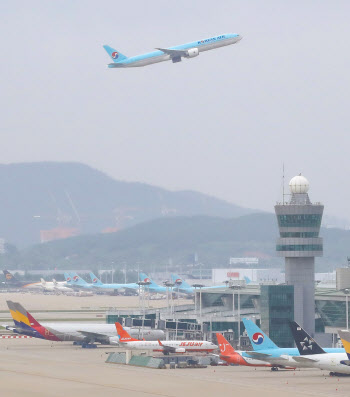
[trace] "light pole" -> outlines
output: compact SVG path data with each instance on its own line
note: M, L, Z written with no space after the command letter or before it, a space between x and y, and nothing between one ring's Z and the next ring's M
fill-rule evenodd
M350 291L349 289L344 289L343 291L345 295L346 301L346 328L348 331L349 327L349 323L348 306L348 295Z
M144 329L145 311L145 294L146 286L148 286L150 285L150 281L140 281L136 283L139 285L139 292L142 285L143 289L142 306L142 327L141 336L143 340Z
M167 290L167 301L168 313L169 311L169 306L168 295L169 289L170 287L171 295L171 307L170 305L171 311L171 315L173 311L173 299L172 294L173 288L175 284L169 281L165 281L163 284L166 286Z

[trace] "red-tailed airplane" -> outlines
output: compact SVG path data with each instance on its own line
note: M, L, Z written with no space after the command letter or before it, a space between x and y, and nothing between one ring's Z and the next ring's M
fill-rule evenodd
M193 352L211 352L218 348L214 343L207 341L198 341L194 340L184 341L144 341L132 338L120 323L115 323L117 331L119 338L119 345L124 347L128 349L160 351L164 354L175 353L184 353L188 351Z

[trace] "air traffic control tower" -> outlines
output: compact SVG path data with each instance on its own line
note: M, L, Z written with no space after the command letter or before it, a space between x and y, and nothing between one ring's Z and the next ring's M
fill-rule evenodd
M291 196L289 202L278 203L275 207L275 211L278 222L280 237L277 241L276 249L279 256L285 257L285 280L287 285L294 285L294 319L313 336L315 332L315 268L315 257L323 255L323 241L319 234L324 206L319 203L311 203L308 195L309 183L307 179L300 174L291 179L289 183Z

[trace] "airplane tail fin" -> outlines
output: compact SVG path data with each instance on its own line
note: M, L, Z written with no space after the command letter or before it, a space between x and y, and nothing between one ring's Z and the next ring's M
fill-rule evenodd
M304 355L322 354L326 353L318 344L300 325L294 321L291 321L289 324L294 339L298 349L301 356Z
M194 289L191 286L180 277L176 274L171 274L171 278L174 283L180 287L191 290L192 289Z
M103 284L100 279L95 276L94 273L90 272L89 274L92 282L94 285L103 285Z
M345 331L339 330L338 333L340 337L344 348L349 360L350 360L350 333L349 331Z
M136 339L132 338L128 332L124 329L120 323L116 322L115 324L118 336L119 336L119 341L121 342L125 342L138 341L138 339Z
M19 279L18 281L15 276L7 270L3 270L3 271L6 281L7 284L17 284L19 283Z
M59 341L59 339L56 335L52 334L49 330L41 325L22 305L17 302L7 301L8 306L12 317L16 326L20 329L22 333L38 338L50 340L55 341Z
M124 60L128 58L127 57L119 52L113 48L107 45L103 45L103 47L106 51L113 61L114 62L116 63Z
M45 285L46 283L46 281L42 278L40 278L41 284Z
M66 272L64 274L65 279L67 284L72 284L72 278L70 274Z
M151 286L158 287L160 286L154 282L148 275L144 273L140 273L139 275L140 281L149 282Z
M250 284L251 283L251 279L249 277L245 276L244 277L245 282L246 280L246 284Z
M17 302L7 301L8 308L16 326L25 329L32 329L32 326L36 327L40 327L41 326L37 320L35 320L25 308Z
M278 349L278 346L251 320L244 318L243 317L243 322L249 337L251 343L253 348L255 351L269 349Z
M225 338L222 334L218 333L216 333L217 341L218 339L218 344L220 349L220 353L223 355L227 355L235 353L235 351L234 349Z
M72 276L72 281L73 279L74 284L79 285L84 285L88 284L85 280L80 277L77 273L74 272L69 274Z

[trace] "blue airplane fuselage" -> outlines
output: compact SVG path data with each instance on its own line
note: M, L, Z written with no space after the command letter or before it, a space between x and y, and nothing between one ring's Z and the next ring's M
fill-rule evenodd
M190 58L197 56L201 52L206 51L236 43L242 39L241 35L234 33L229 33L205 39L163 49L167 51L168 49L170 53L159 50L131 57L127 57L121 54L117 51L108 46L104 46L104 47L111 57L113 62L107 66L111 68L139 67L169 60L173 60L173 62L177 62L181 60L181 57ZM179 51L184 53L176 57L176 54L172 55L170 51Z

